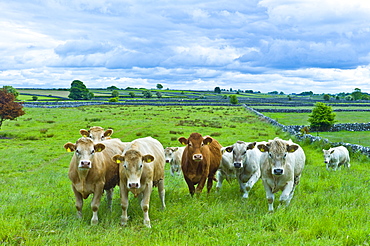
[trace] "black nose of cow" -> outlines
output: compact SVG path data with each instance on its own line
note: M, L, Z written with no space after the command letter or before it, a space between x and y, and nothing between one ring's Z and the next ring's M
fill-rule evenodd
M129 187L132 188L139 188L139 183L129 183Z
M234 163L234 167L237 168L241 168L241 163Z
M202 160L202 154L194 154L193 156L193 160Z
M273 173L274 171L274 175L282 175L283 173L283 169L274 169Z
M169 160L166 160L166 163L169 163Z

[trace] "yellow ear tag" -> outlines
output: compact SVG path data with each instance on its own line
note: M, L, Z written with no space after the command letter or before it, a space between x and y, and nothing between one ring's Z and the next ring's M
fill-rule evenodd
M87 135L83 135L83 137L87 137Z
M149 158L147 161L148 162L152 162L152 159Z
M72 152L70 148L67 148L67 152Z
M263 148L260 149L261 152L265 152L265 149Z
M103 149L99 148L98 147L97 152L101 152L102 150Z
M117 163L121 163L121 160L117 159L116 162Z

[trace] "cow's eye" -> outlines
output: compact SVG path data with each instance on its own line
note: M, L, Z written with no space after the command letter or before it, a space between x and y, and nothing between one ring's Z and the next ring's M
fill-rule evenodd
M92 138L92 135L90 133L89 138Z
M283 157L285 159L287 155L286 152Z
M272 154L270 153L269 152L269 157L272 158Z
M139 167L141 170L143 166L141 163Z
M93 150L92 149L91 154L94 154L95 152L95 150Z
M245 155L247 152L245 150L242 155Z
M80 155L80 151L78 150L76 150L76 154L79 155Z
M127 165L125 164L122 166L126 169L127 169Z

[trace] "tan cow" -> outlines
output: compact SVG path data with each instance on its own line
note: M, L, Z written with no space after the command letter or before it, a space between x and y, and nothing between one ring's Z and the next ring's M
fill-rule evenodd
M350 160L349 153L346 147L342 146L337 146L339 147L334 147L327 150L323 149L324 161L326 165L326 169L329 171L331 166L332 167L334 171L343 164L346 168L350 168Z
M185 148L186 147L166 147L164 150L166 163L169 163L170 165L170 172L171 176L174 176L175 173L181 174L181 160L183 152Z
M112 129L104 130L105 129L99 126L94 126L89 129L90 130L80 129L80 133L83 137L87 137L91 138L94 142L95 143L101 142L105 140L110 139L110 137L113 133L113 131Z
M114 155L113 160L119 164L120 184L120 191L122 211L121 224L123 226L127 224L128 218L127 211L129 203L128 200L128 192L130 191L136 196L141 195L142 198L141 203L141 207L143 211L144 219L144 225L150 228L151 226L149 216L149 204L153 186L158 186L158 190L163 210L165 207L164 170L165 160L164 149L161 143L156 139L150 137L140 138L133 141L127 145L122 155Z
M305 163L305 155L303 150L299 145L292 142L291 140L287 141L276 138L275 139L265 144L258 144L257 148L263 153L261 157L261 176L265 190L268 203L269 210L271 213L274 209L273 205L275 192L282 191L280 198L280 205L288 206L293 196L296 185L298 185Z
M93 194L93 198L91 203L91 207L93 212L93 216L91 220L91 224L98 224L98 211L102 194L104 190L107 192L107 200L109 209L111 210L112 202L113 188L118 184L119 178L118 168L116 164L112 159L113 156L123 151L124 145L120 144L118 140L107 140L102 143L94 143L91 138L82 137L74 144L70 142L66 143L63 147L69 152L75 152L71 160L68 174L69 178L72 182L72 188L75 195L76 202L77 216L82 219L82 213L83 199L87 199L90 194Z
M186 145L182 158L181 166L184 177L189 189L191 196L195 193L201 193L207 179L207 192L209 193L212 187L214 179L216 182L215 174L220 164L222 156L221 151L221 146L218 141L213 138L208 136L202 137L202 135L198 133L192 133L188 139L181 137L178 139L180 143ZM197 186L195 189L195 184Z

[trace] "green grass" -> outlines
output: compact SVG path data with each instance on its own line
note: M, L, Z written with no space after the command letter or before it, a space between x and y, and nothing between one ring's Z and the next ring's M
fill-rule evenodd
M185 182L181 176L171 177L167 165L165 176L167 209L161 212L157 189L153 191L150 206L151 230L142 225L142 212L136 199L131 195L129 210L130 219L127 228L119 225L121 211L118 186L115 190L112 213L108 212L105 196L99 211L100 223L96 226L90 226L91 210L89 205L91 197L85 200L82 220L77 220L73 194L67 174L71 153L64 152L63 143L79 139L79 129L96 125L114 129L113 136L128 142L139 137L151 136L158 139L164 146L179 146L177 138L196 131L206 135L219 134L216 138L224 147L239 140L252 141L268 140L276 136L290 138L285 133L259 120L241 107L115 107L88 107L52 109L40 109L26 108L26 114L15 121L5 121L0 135L12 139L0 139L0 185L0 243L7 245L202 245L366 245L370 243L369 159L359 154L351 154L351 170L342 169L335 172L326 172L321 150L324 146L319 143L312 145L302 143L307 159L305 170L290 206L269 214L261 179L253 188L247 201L241 199L237 182L225 183L220 192L205 193L191 199Z

